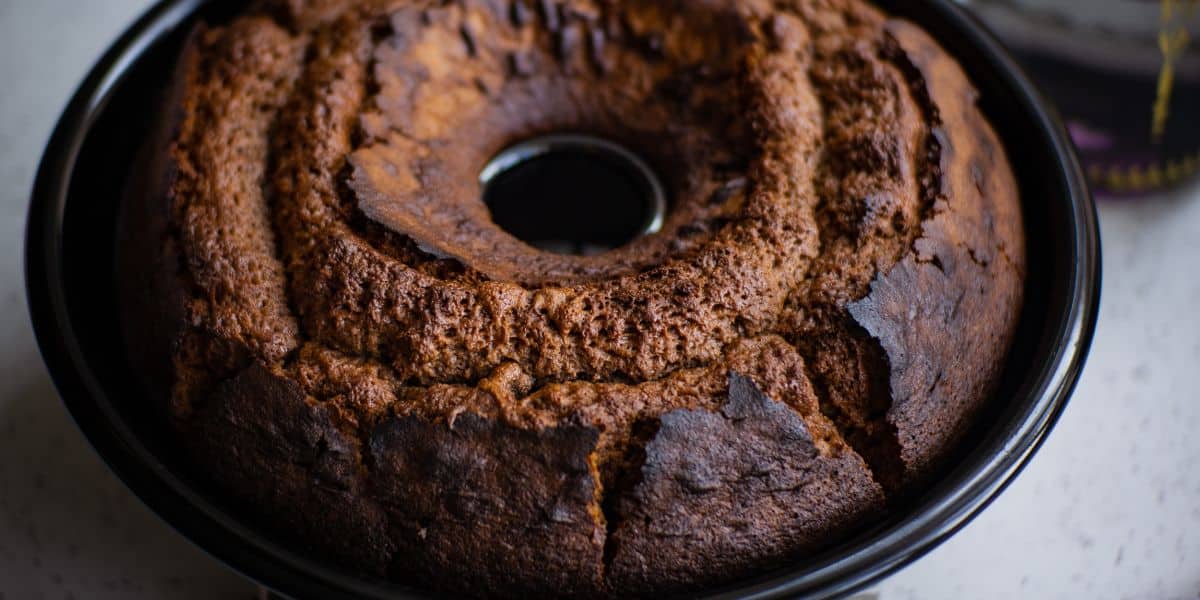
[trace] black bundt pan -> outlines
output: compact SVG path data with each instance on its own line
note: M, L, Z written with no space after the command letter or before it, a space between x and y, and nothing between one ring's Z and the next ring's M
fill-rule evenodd
M197 17L217 23L236 11L241 2L216 0L163 0L126 31L91 71L63 115L49 143L36 178L27 225L26 268L28 301L41 351L63 399L82 431L119 477L153 510L189 539L239 571L283 595L298 598L389 598L426 596L422 591L367 578L296 550L229 506L191 475L152 403L140 393L119 339L113 261L115 220L121 191L131 166L184 33ZM957 58L980 89L982 107L1003 140L1019 180L1028 240L1028 280L1019 332L994 400L952 465L931 488L854 537L786 568L709 593L714 597L768 598L844 596L888 575L931 550L979 513L1017 474L1041 444L1064 407L1082 369L1095 325L1100 283L1099 237L1093 203L1067 136L1031 84L997 41L960 7L948 0L879 0L885 9L921 24Z

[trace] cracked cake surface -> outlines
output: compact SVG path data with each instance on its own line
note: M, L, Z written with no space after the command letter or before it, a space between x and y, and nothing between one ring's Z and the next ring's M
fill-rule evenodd
M803 561L883 514L891 500L918 491L948 462L995 384L1020 313L1025 255L1017 188L1003 148L976 105L976 92L958 64L918 27L856 0L274 0L254 3L232 21L200 25L186 43L122 214L121 293L129 352L195 466L226 496L291 542L369 576L476 596L617 596L694 591ZM478 170L498 151L518 141L559 132L586 133L630 147L662 175L671 199L662 230L596 256L557 255L527 245L496 226L481 198Z

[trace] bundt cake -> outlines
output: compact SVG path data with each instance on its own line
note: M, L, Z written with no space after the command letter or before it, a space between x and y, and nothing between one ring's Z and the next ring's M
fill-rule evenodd
M215 490L288 542L373 577L477 596L641 595L695 591L800 561L883 514L891 500L922 489L945 466L995 385L1020 314L1025 256L1017 187L1003 148L976 104L976 92L956 61L918 27L855 0L277 0L253 3L231 21L202 25L190 36L164 98L162 116L123 209L119 275L128 351L184 452ZM481 195L480 169L511 144L557 133L587 134L626 147L658 172L669 200L661 228L608 251L589 255L547 252L498 227Z

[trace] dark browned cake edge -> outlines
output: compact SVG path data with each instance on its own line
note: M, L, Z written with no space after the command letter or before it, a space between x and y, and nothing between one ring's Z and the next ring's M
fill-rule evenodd
M977 93L958 65L923 30L909 22L894 20L886 26L927 88L940 124L933 130L939 146L937 198L911 253L871 284L870 295L849 305L849 313L883 347L889 364L891 405L886 420L897 432L901 461L916 486L926 481L960 441L996 384L1015 330L1022 299L1025 260L1024 237L1015 181L1010 178L1011 168L999 139L976 107Z

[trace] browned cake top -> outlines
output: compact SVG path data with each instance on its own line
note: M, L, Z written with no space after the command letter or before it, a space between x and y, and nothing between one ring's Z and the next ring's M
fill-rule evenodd
M723 578L712 566L738 570L821 540L779 544L770 535L799 517L781 505L761 514L750 535L695 553L691 563L651 564L652 539L670 539L670 530L652 527L651 507L678 505L699 516L687 528L727 528L733 515L689 503L723 486L716 464L751 472L767 463L819 461L831 476L801 493L823 497L814 522L839 503L877 508L881 496L919 480L957 440L994 379L1016 321L1024 256L1015 186L1002 149L974 106L974 92L957 65L920 30L855 0L744 1L496 0L281 0L263 3L228 25L203 32L182 62L181 119L169 157L175 167L166 240L168 254L180 256L181 306L173 336L173 414L182 427L264 377L285 384L356 448L358 469L389 469L364 457L392 444L443 444L379 424L410 417L451 426L463 415L522 431L551 431L565 424L595 433L582 447L587 509L604 556L597 572L624 573L615 585L679 585ZM567 130L618 141L648 159L671 189L671 207L662 231L598 256L557 255L528 246L494 225L481 198L478 171L497 151L519 140Z

